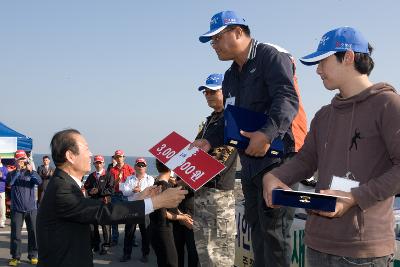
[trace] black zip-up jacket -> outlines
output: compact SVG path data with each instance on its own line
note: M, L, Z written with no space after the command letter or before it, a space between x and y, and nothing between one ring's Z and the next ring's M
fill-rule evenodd
M234 190L235 179L237 162L237 150L233 147L226 145L216 147L210 150L208 153L227 167L222 172L217 175L211 180L204 185L205 187L214 188L221 190ZM206 133L210 134L214 133L218 133L219 127L223 126L224 122L224 116L223 112L214 112L209 116L207 117L206 122L204 126L195 139L201 139Z
M85 182L84 187L90 197L96 199L100 199L106 197L109 199L114 192L114 180L111 176L109 172L106 172L98 178L95 177L96 172L92 172L88 177L86 181ZM98 192L95 194L90 194L90 190L94 188L98 188Z
M241 72L237 63L233 62L231 66L225 73L223 84L222 86L224 98L224 102L231 97L235 97L234 105L254 111L263 113L269 115L269 121L259 130L267 135L272 140L279 136L284 141L286 154L291 153L296 151L295 140L292 130L292 123L299 110L300 104L299 96L296 90L295 73L295 65L292 57L286 50L274 45L260 43L253 39L251 45L247 61L243 66ZM242 177L253 177L260 173L271 165L280 161L279 159L266 156L262 157L251 157L245 154L243 150L239 150L242 168L241 173ZM217 147L223 144L223 127L220 127L219 134L205 134L204 138L208 140L212 147ZM300 143L303 142L306 132L305 114L300 126L302 139Z

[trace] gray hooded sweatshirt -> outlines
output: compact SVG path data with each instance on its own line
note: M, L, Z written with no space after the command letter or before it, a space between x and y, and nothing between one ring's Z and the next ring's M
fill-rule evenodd
M360 183L358 187L351 190L357 204L351 208L340 218L328 218L316 215L310 215L306 221L305 240L306 245L316 250L330 254L356 258L379 257L389 255L395 252L395 244L393 206L394 195L400 193L400 97L390 85L383 83L378 83L356 95L343 100L338 94L333 99L330 104L321 108L315 115L303 146L297 155L290 161L278 168L274 169L271 173L289 185L310 177L318 170L319 179L315 190L329 189L331 184L332 176L344 177L347 172L351 172L356 180Z

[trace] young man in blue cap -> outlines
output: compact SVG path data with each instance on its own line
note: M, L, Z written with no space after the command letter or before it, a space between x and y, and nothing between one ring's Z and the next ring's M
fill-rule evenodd
M372 83L368 77L375 65L371 57L372 48L359 31L349 27L342 27L328 32L322 37L316 52L302 58L301 62L306 65L318 64L317 73L321 78L325 87L329 90L340 90L329 105L323 107L316 113L302 149L292 160L266 174L263 179L264 195L267 205L272 206L271 197L273 188L285 188L301 179L308 178L318 169L319 175L316 189L323 193L348 197L337 200L335 212L323 212L311 211L307 220L305 234L305 242L307 246L308 267L364 266L387 267L392 258L395 248L394 221L392 208L394 197L400 190L400 98L392 86L385 83Z
M290 157L302 146L306 132L306 118L300 100L295 73L295 66L293 57L285 50L275 45L260 43L250 37L250 30L245 20L232 11L223 11L213 16L210 23L210 30L198 38L202 43L209 42L221 61L233 61L231 67L226 71L222 87L225 103L268 115L268 122L255 132L241 132L243 136L248 137L250 141L248 147L244 150L239 150L242 168L241 174L243 191L245 199L245 217L252 230L252 240L254 255L254 266L290 266L290 229L293 219L294 209L289 208L271 209L266 207L262 195L262 175L269 171ZM202 139L197 140L192 144L206 151L219 146L223 143L223 126L219 131L204 135ZM272 142L276 137L283 140L285 152L283 158L269 157L267 153Z
M235 205L234 190L237 159L237 152L234 147L223 145L210 150L211 155L225 165L224 171L219 174L197 191L194 196L194 215L193 219L194 223L193 228L195 241L200 264L202 266L213 266L230 267L234 265L235 246L236 231L235 216ZM205 85L199 87L199 91L203 92L209 107L213 109L212 114L208 117L204 126L199 133L195 139L203 138L207 134L211 134L219 129L224 123L223 109L224 111L222 88L223 74L210 74L207 79Z

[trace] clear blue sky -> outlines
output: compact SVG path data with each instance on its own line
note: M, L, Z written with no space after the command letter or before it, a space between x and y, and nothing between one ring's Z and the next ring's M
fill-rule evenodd
M372 55L377 65L370 78L375 82L386 81L400 89L399 61L400 37L399 1L318 0L242 1L224 0L182 1L88 0L48 1L39 0L31 1L5 0L0 2L0 121L33 138L35 153L48 153L51 136L57 131L69 127L76 128L82 132L88 141L93 153L111 155L116 148L124 149L129 156L149 156L148 149L173 130L190 139L194 138L198 125L210 112L202 95L196 90L210 72L225 72L231 63L219 61L209 44L201 44L197 37L208 30L210 17L221 10L235 10L244 17L249 24L253 37L263 42L275 43L287 49L297 58L314 51L321 36L330 29L342 26L352 26L360 29L376 49ZM298 62L298 74L302 98L309 121L320 107L328 103L334 94L325 90L313 67L305 67Z

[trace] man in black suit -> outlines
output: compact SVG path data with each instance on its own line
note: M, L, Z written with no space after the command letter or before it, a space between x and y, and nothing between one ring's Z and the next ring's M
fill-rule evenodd
M48 184L50 179L54 172L54 168L50 166L50 160L49 156L46 155L42 157L43 165L40 165L37 170L37 172L40 176L41 177L43 182L42 183L38 188L38 203L40 203Z
M37 218L37 234L39 253L39 261L38 266L47 267L64 267L68 266L93 267L90 237L90 224L133 223L143 223L144 215L162 207L169 208L176 207L184 197L187 191L180 188L171 188L161 193L158 188L151 187L143 191L138 201L105 204L97 200L85 198L81 190L81 179L90 169L92 155L83 136L76 129L68 129L56 133L53 137L51 143L52 158L57 168L48 186L40 207Z

